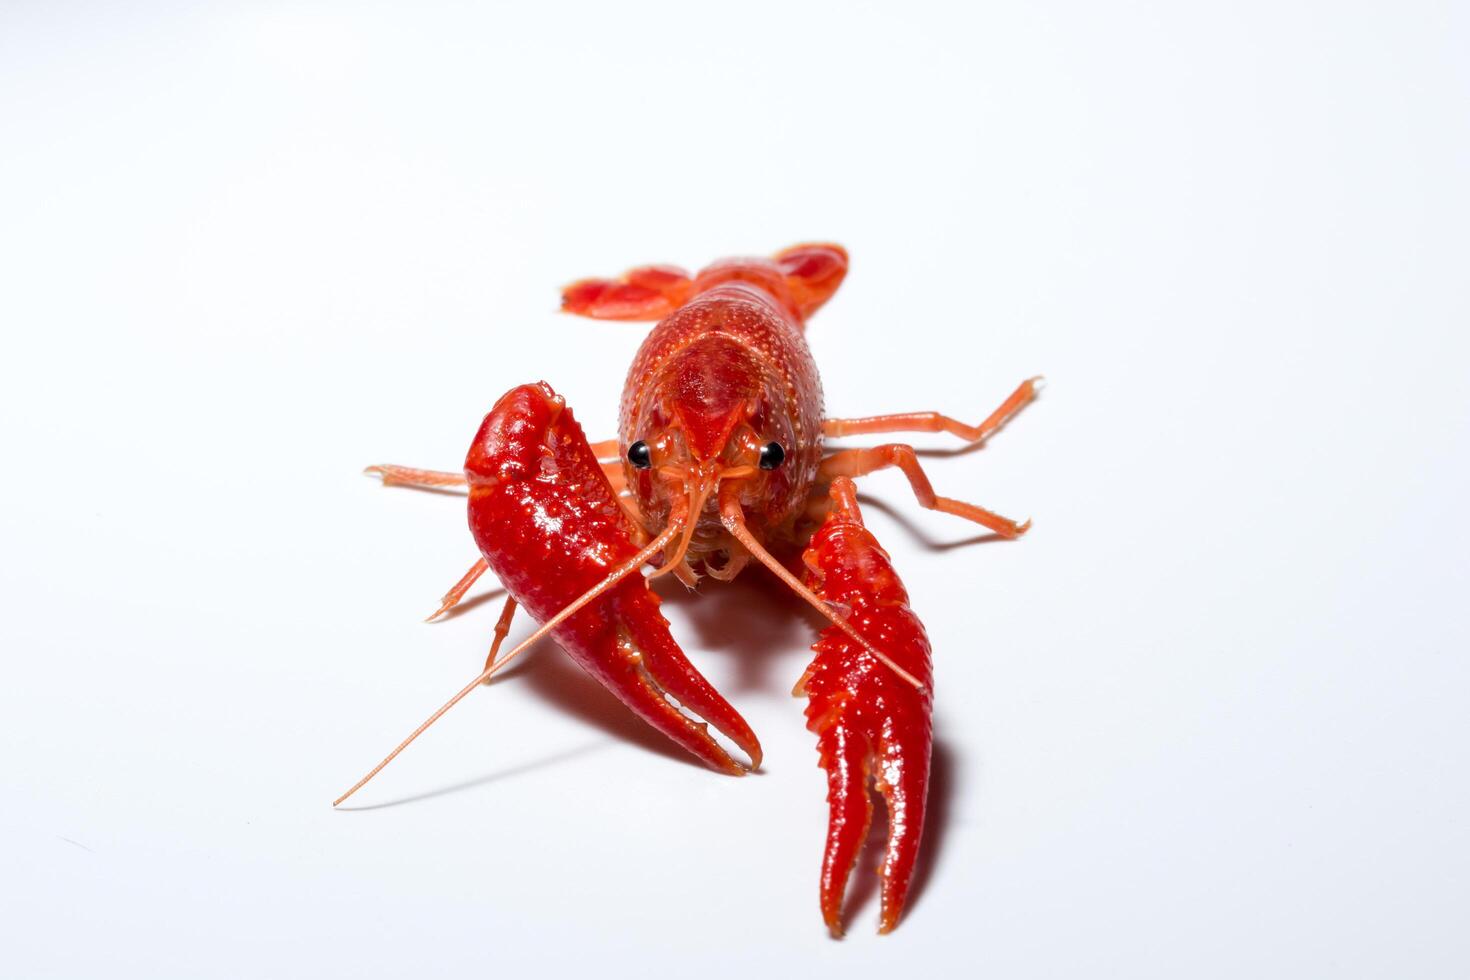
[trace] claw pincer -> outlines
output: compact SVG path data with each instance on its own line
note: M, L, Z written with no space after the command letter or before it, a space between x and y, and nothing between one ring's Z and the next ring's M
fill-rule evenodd
M515 388L502 397L482 423L466 459L470 530L484 558L517 603L544 623L640 553L635 539L642 533L625 514L582 431L562 399L545 382ZM683 655L658 608L659 601L641 574L630 574L555 628L551 635L574 660L643 719L714 769L740 775L748 768L735 760L709 735L706 723L713 725L749 756L751 769L759 765L762 751L750 727ZM696 721L669 699L705 719Z
M830 487L833 508L803 554L808 587L845 612L852 626L922 682L922 690L904 681L834 625L824 630L813 647L816 655L797 689L808 697L808 728L818 736L820 764L828 773L829 828L822 866L820 897L823 916L833 935L842 935L842 904L848 878L866 839L871 817L869 779L886 800L889 834L879 872L882 884L880 932L889 932L900 919L914 869L923 828L932 739L932 672L929 643L923 625L909 607L907 594L887 555L863 524L851 480L840 478Z

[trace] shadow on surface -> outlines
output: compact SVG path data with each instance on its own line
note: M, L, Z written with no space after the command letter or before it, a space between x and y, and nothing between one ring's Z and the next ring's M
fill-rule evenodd
M525 653L520 664L504 672L491 686L506 686L506 694L526 690L570 715L623 742L637 745L651 752L700 769L705 768L701 762L636 715L613 694L587 674L552 641L543 640ZM517 684L507 683L516 678Z
M915 455L922 458L939 459L945 459L964 456L983 451L986 447L986 442L962 444L956 447L944 448L915 448Z
M700 648L707 656L734 657L735 680L726 693L760 690L788 691L796 683L810 658L809 647L826 622L763 567L752 564L732 583L705 581L697 592L690 592L669 577L672 586L660 588L661 597L687 615L694 634L687 646Z
M490 591L467 598L461 600L456 606L429 622L434 623L447 622L475 609L493 600L502 599L507 595L507 590L503 587L498 586ZM493 580L493 573L485 573Z
M611 742L599 741L561 752L513 767L427 791L380 803L351 806L340 806L335 808L341 812L373 811L423 801L452 794L549 767L574 758L610 748Z
M464 487L450 487L424 486L395 483L383 483L377 473L364 473L368 477L380 483L380 489L398 491L406 491L425 494L463 498L468 498L468 489Z
M956 541L942 542L932 539L906 516L904 512L883 501L860 493L858 499L860 505L865 511L870 509L882 512L897 524L925 550L938 553L971 546L1011 540L997 533L989 532ZM963 526L976 526L955 516L953 520ZM901 577L904 570L898 569Z
M905 917L920 905L934 869L939 866L943 850L952 822L952 808L957 792L957 772L954 753L943 739L936 737L931 752L931 766L928 801L921 847L905 910Z

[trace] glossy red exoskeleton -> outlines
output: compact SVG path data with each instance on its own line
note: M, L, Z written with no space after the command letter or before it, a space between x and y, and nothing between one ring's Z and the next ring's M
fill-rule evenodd
M821 878L821 912L833 935L841 935L845 884L870 827L872 785L887 803L888 839L882 866L881 932L894 928L902 912L922 836L932 740L930 645L887 555L863 524L852 480L893 466L905 473L920 505L969 519L1009 538L1027 529L988 510L935 494L911 446L899 443L827 452L823 438L898 431L947 432L972 442L982 441L1035 396L1038 378L1023 382L989 418L974 427L934 412L826 419L819 376L804 334L806 320L836 292L848 269L847 253L834 244L791 247L770 259L724 259L691 276L669 265L641 267L616 280L586 279L563 290L563 310L603 320L658 320L634 358L623 393L618 439L590 444L561 397L545 382L514 387L495 404L474 437L461 474L385 465L369 468L391 485L468 487L470 530L482 556L445 598L436 616L451 608L486 569L497 574L509 594L485 670L337 802L352 794L441 714L548 632L569 655L639 716L712 768L736 776L761 765L762 748L746 722L691 664L672 637L648 579L670 572L693 588L701 576L729 581L753 560L768 568L831 622L814 645L815 658L796 688L808 698L807 718L828 775L829 825ZM504 657L497 654L518 607L543 625ZM738 760L709 734L711 724L746 756Z

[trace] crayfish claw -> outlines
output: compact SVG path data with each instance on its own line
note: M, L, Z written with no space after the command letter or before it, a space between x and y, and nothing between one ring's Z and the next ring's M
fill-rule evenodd
M922 839L932 743L930 647L923 626L908 606L908 598L886 554L863 525L850 479L842 478L832 484L833 509L804 554L809 587L825 600L839 602L853 609L849 622L865 635L884 637L884 650L922 683L922 688L909 685L838 628L828 627L813 646L816 656L799 685L808 699L808 728L818 735L819 762L828 775L829 824L820 883L821 913L834 938L842 936L842 906L850 874L868 836L872 809L870 788L879 792L886 804L888 834L879 872L881 882L880 933L889 933L898 923L906 901Z
M634 529L572 412L547 384L516 387L500 399L485 419L467 455L470 529L489 569L495 572L517 604L543 624L584 600L586 604L552 629L551 635L571 658L643 719L715 770L739 776L761 764L761 748L749 726L683 655L658 608L660 599L631 565L639 556ZM749 757L749 766L736 761L706 730L710 724ZM624 577L607 578L614 567L628 570Z
M760 767L763 755L759 741L746 722L692 665L669 633L667 621L658 610L659 597L640 582L641 594L631 589L618 597L615 613L621 629L618 660L626 669L603 670L582 664L631 709L713 769L736 776ZM748 762L737 761L708 732L711 725L747 756Z

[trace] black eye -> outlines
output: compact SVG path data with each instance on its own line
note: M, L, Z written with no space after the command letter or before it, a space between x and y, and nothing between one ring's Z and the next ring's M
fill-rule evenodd
M785 458L785 451L779 443L772 441L761 448L758 466L764 470L774 470L781 466Z
M651 465L651 452L646 442L639 440L630 445L627 451L627 457L632 466L637 469L648 469Z

